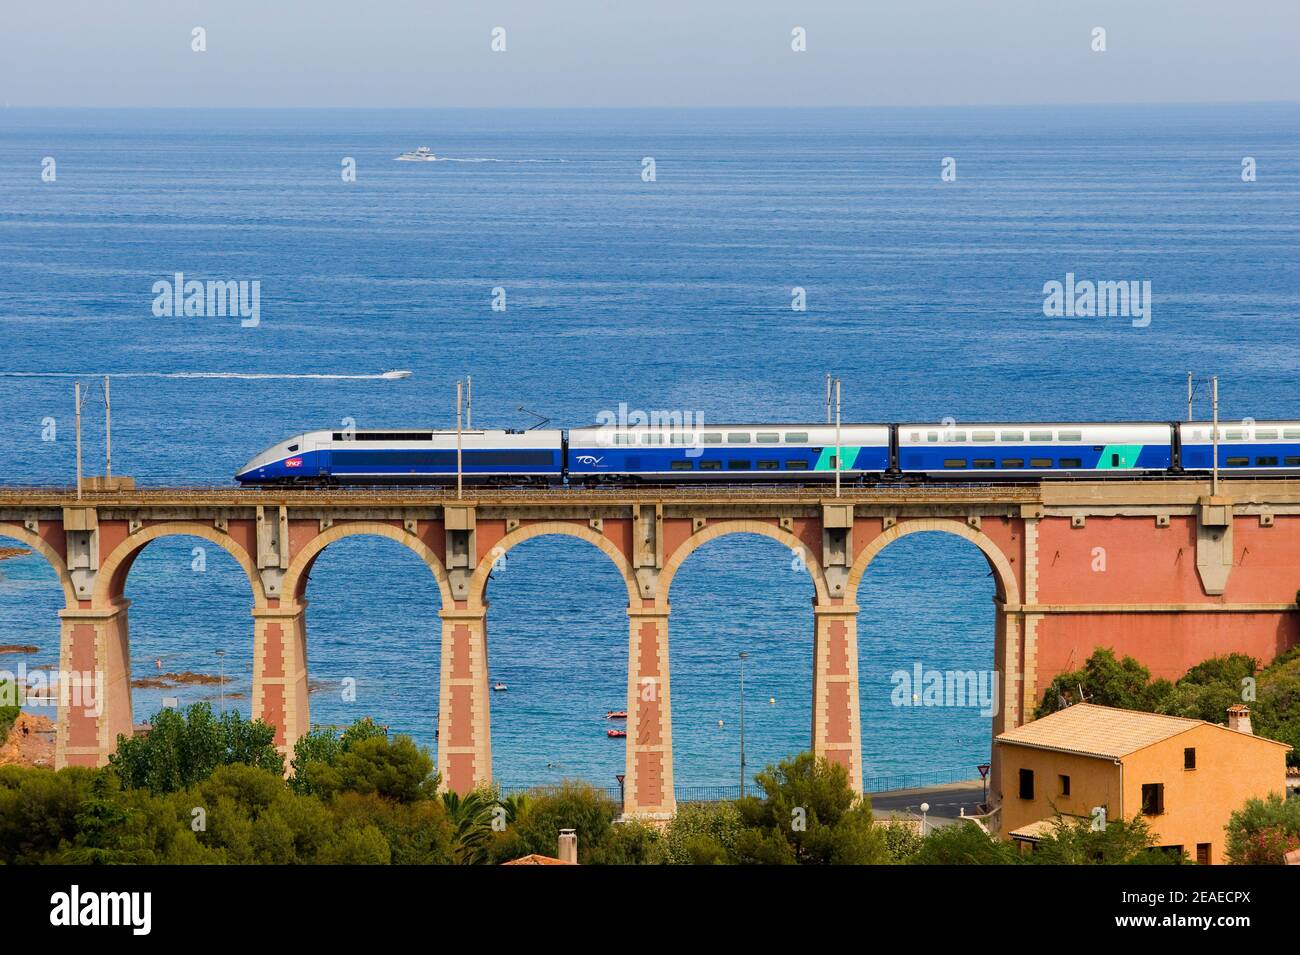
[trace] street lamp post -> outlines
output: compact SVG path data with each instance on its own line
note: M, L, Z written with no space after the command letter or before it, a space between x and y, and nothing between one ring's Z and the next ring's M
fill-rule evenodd
M744 699L744 663L750 654L746 652L739 652L740 666L740 711L739 715L740 725L740 798L745 798L746 769L745 748Z

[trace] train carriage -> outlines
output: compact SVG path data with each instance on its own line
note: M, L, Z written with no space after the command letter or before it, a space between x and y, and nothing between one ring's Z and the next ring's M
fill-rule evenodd
M1247 421L1219 424L1218 464L1222 474L1229 475L1246 471L1264 473L1300 473L1300 421ZM1210 471L1214 458L1212 421L1181 423L1179 427L1182 467L1184 471Z
M997 479L1054 476L1107 476L1120 471L1128 476L1166 472L1174 466L1173 432L1170 424L1146 423L1010 423L934 424L903 423L898 425L898 468L902 473L961 480Z
M589 484L621 480L662 483L726 481L769 482L804 482L834 479L837 440L835 427L821 424L718 424L705 426L600 427L571 430L568 434L568 470L570 481ZM867 475L879 476L888 470L890 462L889 426L881 424L843 424L838 432L843 461L841 479L854 480Z

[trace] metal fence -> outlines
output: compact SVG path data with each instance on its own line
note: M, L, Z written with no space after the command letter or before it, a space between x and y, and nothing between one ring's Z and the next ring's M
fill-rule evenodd
M936 770L918 773L871 776L863 778L864 792L871 794L973 781L978 781L978 773L968 768L967 769ZM677 804L728 801L739 799L740 794L739 783L727 785L685 786L675 788ZM502 797L529 794L555 793L561 788L559 784L544 784L535 786L502 786L499 791ZM616 803L621 804L623 799L621 787L591 787ZM746 784L746 795L762 797L762 791L754 784Z

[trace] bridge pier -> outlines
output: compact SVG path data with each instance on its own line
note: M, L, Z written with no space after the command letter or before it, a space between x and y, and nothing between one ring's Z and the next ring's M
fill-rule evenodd
M275 745L288 764L298 739L310 730L309 691L307 671L306 616L307 601L295 603L275 601L276 607L255 607L252 611L254 622L253 680L251 708L254 718L259 718L275 728Z
M438 768L443 789L463 794L492 781L490 713L487 660L487 601L475 608L467 608L458 600L454 608L439 611L442 622L438 742Z
M116 748L119 735L132 736L132 725L128 617L129 600L116 599L106 608L79 607L60 610L61 636L55 764L57 769L67 766L103 767Z
M645 818L669 819L675 811L668 632L670 608L653 600L643 600L640 606L629 606L628 691L623 814Z
M858 673L857 606L840 601L821 605L814 600L814 652L812 710L812 749L816 755L843 766L847 772L851 788L860 795L863 785L860 697Z

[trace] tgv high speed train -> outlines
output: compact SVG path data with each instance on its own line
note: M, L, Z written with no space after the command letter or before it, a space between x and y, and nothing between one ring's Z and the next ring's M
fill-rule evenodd
M460 474L466 484L555 485L734 483L814 483L833 480L838 469L841 481L937 480L963 482L1208 474L1212 466L1213 428L1209 422L1165 423L1023 423L934 424L922 423L843 424L839 429L827 424L729 424L686 426L595 427L568 430L466 431L460 434ZM235 480L247 485L422 484L454 484L457 473L457 432L444 430L305 432L269 448L240 468ZM1300 474L1300 421L1249 421L1219 427L1218 464L1223 477Z

